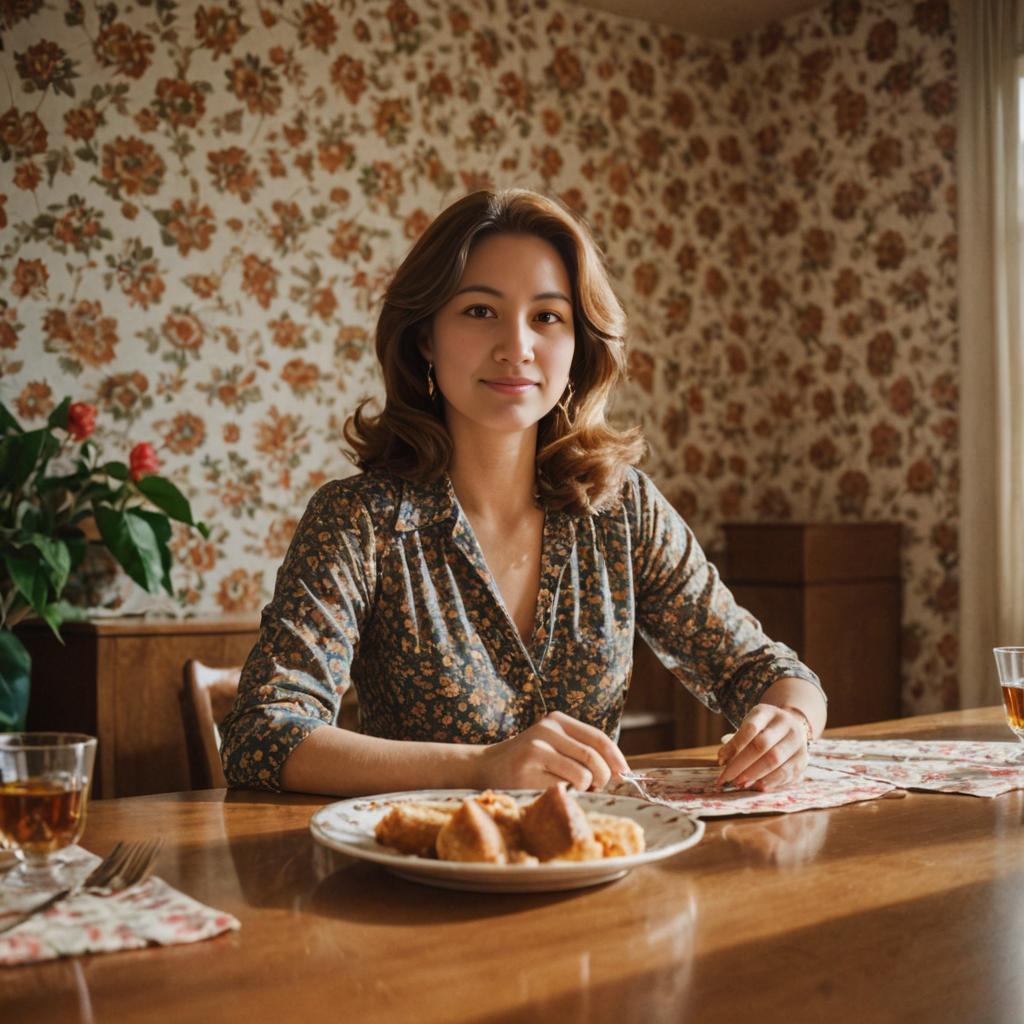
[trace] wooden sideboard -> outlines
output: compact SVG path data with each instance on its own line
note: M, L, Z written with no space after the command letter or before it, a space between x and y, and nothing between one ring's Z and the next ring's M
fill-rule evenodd
M190 788L189 760L182 715L183 665L191 657L216 666L241 665L256 639L258 622L255 614L242 617L164 618L117 618L65 624L62 628L63 646L40 623L26 623L17 630L33 658L32 687L27 725L29 729L64 729L87 732L99 738L94 793L104 798L186 790Z

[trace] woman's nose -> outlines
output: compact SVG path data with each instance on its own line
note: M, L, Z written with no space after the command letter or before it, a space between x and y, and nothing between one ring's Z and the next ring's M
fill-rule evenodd
M495 354L498 361L516 364L533 361L533 352L534 340L532 328L529 323L519 318L509 318L502 327L501 334Z

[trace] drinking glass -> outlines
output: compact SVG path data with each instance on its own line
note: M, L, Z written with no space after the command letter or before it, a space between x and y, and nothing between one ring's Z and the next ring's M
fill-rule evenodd
M84 831L89 790L92 778L97 741L94 737L75 733L24 732L0 735L0 840L14 851L19 863L3 880L3 885L42 891L62 888L67 883L57 853L78 841Z
M1011 646L993 648L1001 687L1004 707L1009 727L1024 744L1024 647ZM1018 760L1024 761L1024 753Z

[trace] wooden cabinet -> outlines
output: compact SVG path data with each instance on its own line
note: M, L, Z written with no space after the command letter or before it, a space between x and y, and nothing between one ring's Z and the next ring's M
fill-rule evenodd
M829 700L829 726L840 726L899 717L901 710L901 682L900 661L901 630L900 531L899 524L725 524L728 557L724 575L737 600L760 620L768 635L793 647L805 663L818 673Z
M88 732L99 737L94 793L100 797L125 796L190 789L190 774L181 703L183 662L192 657L216 666L241 665L255 641L258 623L255 616L182 619L123 618L64 624L62 632L65 644L60 646L46 627L36 623L22 625L17 631L33 657L32 688L28 719L28 729L65 729Z

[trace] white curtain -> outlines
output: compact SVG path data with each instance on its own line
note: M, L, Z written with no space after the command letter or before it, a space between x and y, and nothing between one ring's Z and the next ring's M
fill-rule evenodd
M1000 702L991 647L998 645L1024 645L1024 332L1021 319L1022 237L1024 233L1021 173L1020 77L1023 72L1024 0L958 0L957 15L959 98L958 121L959 268L961 397L960 664L961 705L967 707Z

